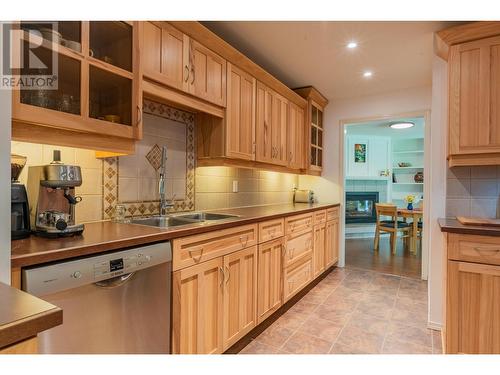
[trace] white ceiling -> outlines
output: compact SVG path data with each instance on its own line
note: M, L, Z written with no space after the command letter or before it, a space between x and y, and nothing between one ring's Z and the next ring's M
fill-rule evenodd
M401 139L424 138L424 117L412 117L410 118L401 118L379 121L375 121L362 123L348 124L346 127L346 134L349 135L378 136L383 136L390 137L393 139ZM389 126L391 123L399 121L409 121L415 123L414 127L406 129L394 129Z
M313 85L329 99L346 98L378 94L408 88L431 85L431 76L433 45L433 32L453 25L458 22L340 22L328 21L314 22L213 21L202 23L286 84L291 88ZM351 40L358 41L358 48L349 51L344 45ZM362 77L363 70L373 70L373 76L370 80Z

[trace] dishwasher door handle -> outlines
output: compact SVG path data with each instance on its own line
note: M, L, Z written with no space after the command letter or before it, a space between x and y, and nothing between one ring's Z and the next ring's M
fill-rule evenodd
M114 288L119 287L127 283L132 277L135 273L136 272L132 272L127 274L118 276L105 280L94 283L94 285L95 285L102 288Z

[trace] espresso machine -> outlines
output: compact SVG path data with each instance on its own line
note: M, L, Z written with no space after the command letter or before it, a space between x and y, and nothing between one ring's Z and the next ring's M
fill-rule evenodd
M59 150L54 150L53 157L53 161L48 165L30 167L28 171L28 190L29 202L31 209L31 219L33 231L38 235L45 237L61 237L77 235L82 233L84 229L84 224L75 224L75 206L81 201L81 197L75 195L75 188L82 184L81 168L78 166L62 164Z
M15 240L29 237L31 232L30 223L30 217L27 193L24 185L19 182L19 177L26 163L27 158L20 155L11 154L11 239Z

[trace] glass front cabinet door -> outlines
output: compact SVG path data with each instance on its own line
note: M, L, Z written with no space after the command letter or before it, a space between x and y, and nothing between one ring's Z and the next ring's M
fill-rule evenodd
M21 22L13 26L18 32L13 33L12 47L14 63L13 76L19 75L20 80L27 83L13 89L13 135L16 139L16 124L25 130L29 126L47 127L61 130L67 137L68 131L135 140L142 138L142 97L139 61L139 22L119 22L97 21L85 22L67 21L55 22ZM52 82L37 80L39 77L52 78Z

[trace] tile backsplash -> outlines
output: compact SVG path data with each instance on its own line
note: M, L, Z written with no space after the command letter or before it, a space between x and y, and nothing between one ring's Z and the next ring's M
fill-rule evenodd
M62 163L80 165L82 172L82 186L76 188L76 194L82 196L82 200L77 206L76 211L76 222L88 222L102 220L103 212L103 187L102 160L96 159L94 151L82 149L29 143L13 141L11 143L11 153L18 154L27 157L27 163L20 176L20 180L23 184L27 184L28 172L29 166L35 166L49 164L53 159L53 150L57 149L61 151L61 159Z
M478 167L454 167L447 170L446 217L465 216L477 216L481 217L494 218L498 216L498 211L500 187L500 166L482 166Z
M293 188L298 186L298 175L283 173L240 168L224 167L198 167L196 170L196 191L195 195L196 209L203 210L228 208L270 204L291 203L293 198ZM238 192L233 193L233 182L237 180Z

